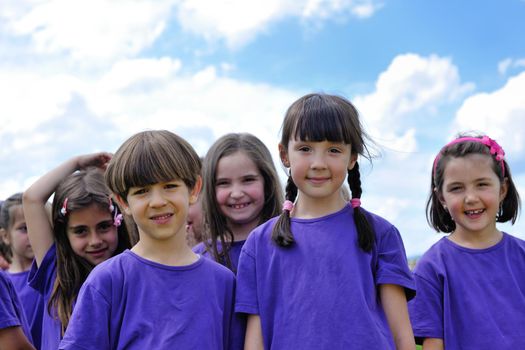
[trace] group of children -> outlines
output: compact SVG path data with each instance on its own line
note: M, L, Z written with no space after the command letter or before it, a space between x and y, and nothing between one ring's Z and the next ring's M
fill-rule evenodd
M521 202L501 147L487 136L460 136L440 150L434 162L426 217L434 229L449 234L437 243L420 259L413 273L409 268L400 232L385 219L364 209L358 158L370 159L367 146L368 139L354 106L343 97L325 94L308 94L289 106L282 124L279 157L289 176L283 193L270 152L258 138L248 133L231 133L216 140L202 160L187 141L169 131L144 131L131 136L113 155L104 152L74 157L44 175L22 194L13 195L3 203L0 221L7 259L12 260L7 273L0 271L0 349L410 349L421 343L424 349L525 349L525 284L525 242L496 229L496 222L516 221ZM47 202L53 194L51 211Z

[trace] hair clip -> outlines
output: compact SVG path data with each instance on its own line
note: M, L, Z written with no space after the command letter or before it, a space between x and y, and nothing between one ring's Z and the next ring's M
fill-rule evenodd
M109 200L109 211L112 212L114 211L115 207L110 197Z
M116 214L116 211L115 213L113 225L116 227L119 227L121 224L123 219L123 215L121 214Z
M361 200L358 198L352 198L350 201L351 206L355 209L356 208L361 206Z
M487 136L480 137L460 137L451 141L442 148L435 158L433 166L433 173L435 174L438 162L442 155L445 149L450 146L455 144L468 141L481 143L488 147L491 155L493 155L496 161L500 162L501 167L502 171L502 176L505 176L505 167L504 165L505 153L502 147L494 140Z
M65 217L67 213L67 208L68 198L66 197L63 203L63 205L60 211L61 214Z
M285 211L291 212L293 210L294 206L293 202L289 200L285 200L283 204L282 210Z

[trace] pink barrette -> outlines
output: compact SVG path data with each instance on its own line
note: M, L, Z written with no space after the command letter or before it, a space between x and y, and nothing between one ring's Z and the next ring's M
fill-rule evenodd
M66 197L63 203L63 205L60 211L60 213L64 216L66 216L67 212L67 208L68 198Z
M123 219L123 215L121 214L117 214L114 216L114 220L113 224L115 227L119 227L121 224Z
M294 206L293 202L289 200L285 200L283 204L282 210L285 211L291 212L292 211Z
M351 206L355 209L355 208L360 207L361 203L361 200L358 198L352 198L350 201Z
M455 139L444 146L440 151L436 157L434 161L433 168L433 172L435 175L437 164L442 154L446 148L452 145L459 143L468 141L481 143L485 145L489 148L490 154L494 156L496 160L500 163L502 170L502 176L505 176L505 172L504 161L505 153L502 147L494 140L487 136L483 136L482 138L472 137L462 137Z
M109 208L110 212L114 212L113 211L115 208L111 199L110 197L109 199Z

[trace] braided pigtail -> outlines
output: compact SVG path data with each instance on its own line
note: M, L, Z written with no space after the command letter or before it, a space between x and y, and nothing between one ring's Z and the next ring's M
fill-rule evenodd
M359 168L359 164L356 162L354 166L351 170L348 170L348 182L352 196L351 203L354 210L354 219L358 235L358 240L360 248L367 252L371 251L375 242L375 234L373 229L362 210L360 208L360 200L362 192Z
M289 176L285 190L285 198L286 200L283 206L283 211L276 222L274 227L272 231L272 240L279 246L284 247L288 247L292 245L295 241L293 235L291 231L291 226L290 213L293 207L293 203L296 199L298 190L291 176Z

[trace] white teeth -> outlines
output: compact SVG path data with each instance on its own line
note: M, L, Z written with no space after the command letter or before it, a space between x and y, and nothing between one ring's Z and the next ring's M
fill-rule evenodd
M485 210L483 209L480 209L476 210L469 210L465 212L470 215L480 214Z
M247 204L232 204L231 207L235 209L241 209L249 205Z

